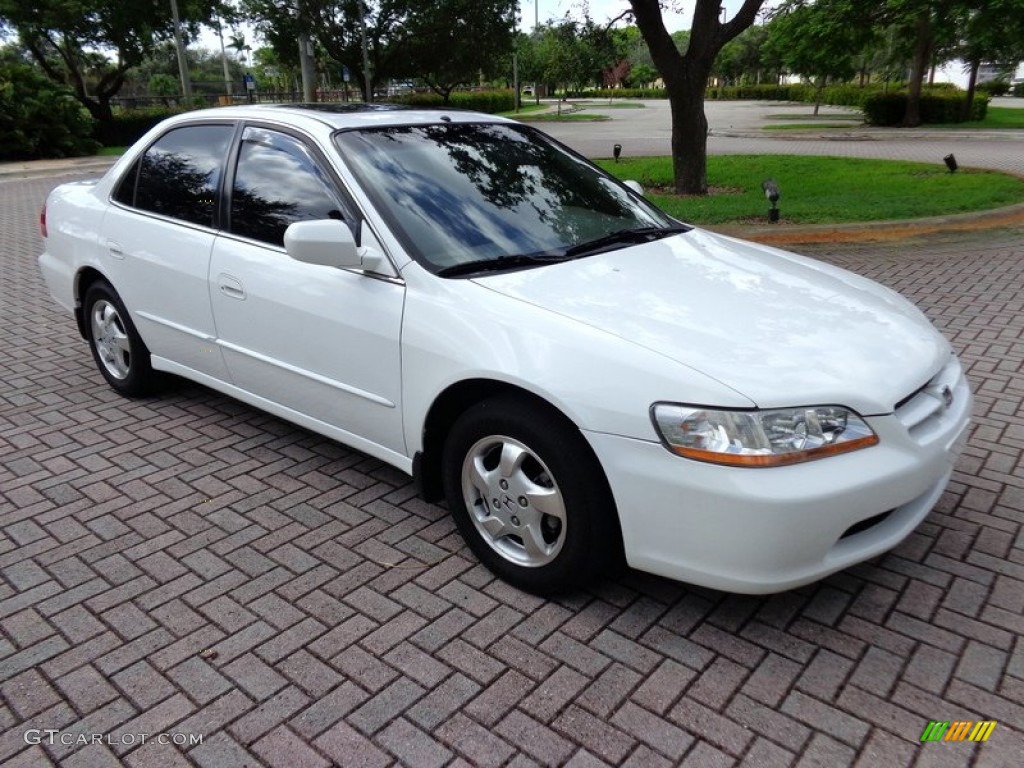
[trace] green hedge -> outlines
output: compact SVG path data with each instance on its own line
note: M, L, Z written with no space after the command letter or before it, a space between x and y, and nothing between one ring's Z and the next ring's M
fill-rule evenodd
M166 118L188 111L182 108L150 107L115 112L113 121L108 123L101 123L96 126L94 137L104 146L127 146L134 143L151 128Z
M18 63L0 63L0 160L19 160L87 155L95 152L98 144L91 138L93 120L87 111L67 89L56 85L33 67Z
M450 96L449 102L445 104L441 96L433 92L411 94L394 98L389 100L397 103L424 108L436 108L449 107L487 113L495 113L511 111L515 109L514 94L513 90L494 90L490 91L454 91Z
M920 101L920 116L922 124L956 123L964 121L965 94L961 92L933 90L922 94ZM907 93L890 93L888 94L877 94L868 99L864 106L865 119L869 124L877 126L895 126L900 124L906 111ZM978 93L975 97L969 119L975 121L981 121L985 119L989 102L988 96Z
M761 85L747 85L716 87L709 88L706 93L706 97L710 99L739 100L804 101L806 92L814 90L808 86L802 85L786 85L765 84Z
M667 99L667 91L663 88L617 88L613 89L596 89L581 91L571 91L566 94L568 98L619 99Z

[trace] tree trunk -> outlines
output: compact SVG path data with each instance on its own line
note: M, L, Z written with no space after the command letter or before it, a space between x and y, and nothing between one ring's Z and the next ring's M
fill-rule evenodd
M981 60L970 61L970 68L968 86L964 106L964 110L962 118L965 121L969 121L972 115L973 105L976 93L977 78L981 63Z
M705 195L708 190L706 170L708 124L704 108L704 92L707 79L706 73L690 72L670 84L666 83L671 108L672 124L672 137L671 142L673 161L675 192L681 194Z
M817 87L815 97L815 104L813 113L814 117L819 115L820 108L822 101L823 95L827 82L827 76L822 76Z
M764 0L745 0L730 22L722 22L721 0L696 0L690 36L685 53L680 52L664 24L660 0L630 0L636 23L664 80L670 103L672 118L672 144L675 190L678 194L707 194L706 166L708 125L704 109L704 96L711 68L722 47L752 25Z
M920 111L920 101L925 73L929 63L932 44L932 24L931 11L927 9L922 11L918 17L916 40L916 45L909 85L906 111L901 126L906 127L916 127L921 124Z

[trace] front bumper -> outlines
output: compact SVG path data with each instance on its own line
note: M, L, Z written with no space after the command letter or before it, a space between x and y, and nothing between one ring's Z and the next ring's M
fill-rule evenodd
M660 444L601 433L584 432L607 474L618 508L627 562L634 568L681 581L733 592L756 594L778 592L806 584L891 549L912 532L937 502L948 482L966 435L973 400L966 381L955 358L928 386L940 393L948 384L953 404L936 407L922 420L909 423L903 412L866 419L881 439L878 445L859 451L791 466L755 469L726 467L683 459L667 451ZM921 413L923 401L914 400L906 408ZM932 397L926 388L920 398Z

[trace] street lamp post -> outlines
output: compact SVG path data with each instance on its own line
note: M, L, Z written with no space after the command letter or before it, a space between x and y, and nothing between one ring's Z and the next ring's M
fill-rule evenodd
M373 100L373 88L370 67L366 29L365 14L362 0L358 0L357 4L359 12L359 20L361 31L361 41L363 61L363 67L365 88L364 101L370 104Z
M228 99L228 103L230 103L233 90L231 77L227 59L222 26L222 19L218 18L217 29L221 52L221 56L225 85L225 92Z
M191 101L192 92L185 49L181 32L181 24L177 0L170 0L174 29L174 34L176 43L178 64L183 96L187 101Z

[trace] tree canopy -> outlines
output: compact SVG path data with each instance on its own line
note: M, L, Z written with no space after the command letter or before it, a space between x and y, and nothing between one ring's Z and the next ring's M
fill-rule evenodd
M120 0L0 0L0 22L17 32L21 42L35 62L52 81L67 86L95 118L111 120L110 100L123 86L129 69L142 63L160 41L168 39L173 33L170 4L166 2L126 2ZM179 0L182 17L196 34L199 24L209 23L217 12L227 13L220 0ZM93 75L94 88L87 87L87 73Z
M291 62L300 31L315 40L331 59L348 67L366 91L366 84L394 79L421 78L445 97L458 85L475 81L481 72L492 74L494 66L513 48L515 0L382 0L364 3L360 14L359 0L242 0L242 10L283 61ZM370 63L370 73L365 72L360 15L365 20L367 57Z

